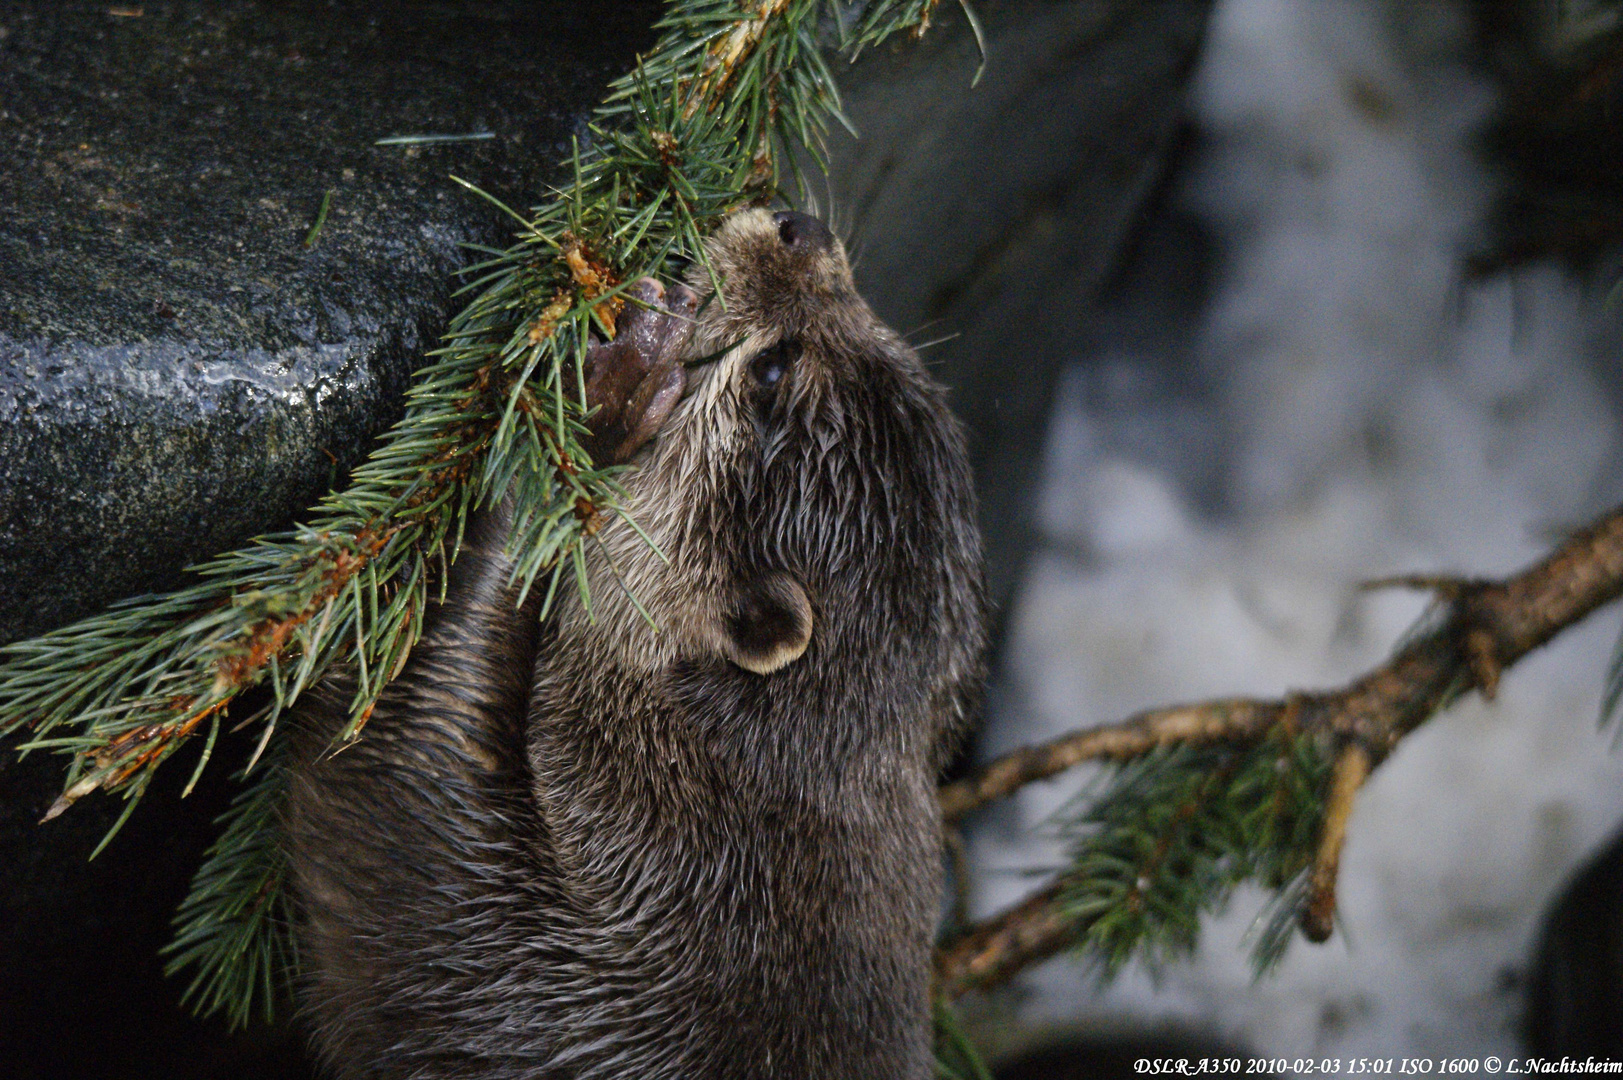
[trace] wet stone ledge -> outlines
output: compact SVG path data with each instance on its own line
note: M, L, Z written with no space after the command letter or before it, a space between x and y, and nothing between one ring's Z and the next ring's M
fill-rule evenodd
M518 206L534 202L605 86L650 42L655 2L374 3L328 0L85 4L0 2L0 441L0 641L32 635L90 613L117 597L177 586L180 568L288 523L365 453L373 436L398 415L405 383L452 314L452 271L468 262L460 242L507 243L511 223L449 179L454 172ZM383 136L489 133L490 139L432 145L375 146ZM328 191L331 206L312 247L305 245Z

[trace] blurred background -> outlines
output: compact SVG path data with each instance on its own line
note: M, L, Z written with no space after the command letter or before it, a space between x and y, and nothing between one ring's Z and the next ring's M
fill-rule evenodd
M945 0L931 32L840 69L858 139L835 135L828 177L797 197L847 237L863 291L950 387L971 434L1000 633L986 721L956 767L1154 705L1335 686L1379 663L1427 604L1414 593L1360 591L1361 581L1416 571L1495 577L1518 569L1623 496L1623 1L1579 0L981 0L985 65L962 13ZM445 179L466 175L516 204L538 201L602 86L646 45L654 4L403 2L384 14L349 0L62 5L0 0L0 188L13 206L0 240L0 640L40 632L135 590L168 586L185 563L289 521L397 415L400 386L454 306L443 284L461 238L500 244L507 228ZM1338 932L1326 946L1296 943L1275 975L1252 981L1246 939L1264 898L1243 893L1209 923L1191 961L1102 983L1087 961L1060 958L965 1006L968 1027L1007 1078L1124 1075L1141 1054L1237 1052L1284 1058L1623 1053L1623 759L1596 714L1620 619L1608 608L1510 671L1492 705L1471 696L1406 740L1360 795L1343 861ZM92 799L43 828L33 824L60 787L56 763L35 757L0 774L0 1076L309 1076L294 1032L185 1020L155 953L230 789L219 769L189 799L159 785L106 855L83 862L119 806ZM966 824L970 913L986 916L1018 900L1064 861L1052 817L1087 784L1085 771L1029 788ZM374 137L425 131L490 133L480 143L377 149ZM327 188L339 192L321 248L299 247ZM96 259L122 268L117 291L97 285Z
M1406 572L1501 576L1527 563L1622 496L1618 121L1623 118L1623 35L1618 4L1536 3L1478 5L1383 0L1217 0L1189 84L1184 127L1160 185L1089 307L1089 325L1063 348L1043 451L1033 550L1010 596L990 715L976 750L984 758L1150 706L1336 686L1379 663L1427 605L1426 596L1358 590L1359 582ZM1511 1055L1529 1050L1623 1058L1623 761L1613 732L1597 730L1599 698L1619 619L1605 610L1514 670L1493 704L1472 696L1407 740L1360 793L1342 863L1338 932L1327 945L1296 943L1275 974L1252 981L1248 936L1264 900L1244 893L1210 922L1192 961L1157 974L1133 967L1108 987L1085 961L1056 960L971 1011L986 1045L1092 1043L1093 1060L1043 1053L1020 1075L1079 1075L1150 1032L1174 1042L1269 1057ZM1029 788L970 825L972 908L983 916L1014 903L1064 863L1053 816L1088 783L1083 775Z

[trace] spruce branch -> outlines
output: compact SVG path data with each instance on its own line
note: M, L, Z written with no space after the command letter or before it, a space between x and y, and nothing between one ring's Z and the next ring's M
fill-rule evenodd
M1537 563L1501 581L1417 576L1373 582L1370 587L1403 586L1433 591L1441 609L1385 663L1339 690L1292 694L1281 700L1229 699L1144 712L1119 723L1075 733L1001 757L972 776L940 789L948 820L1087 760L1118 764L1107 790L1068 825L1073 864L1022 903L953 935L937 953L938 986L947 997L999 984L1030 964L1079 944L1111 973L1134 954L1154 963L1193 949L1201 912L1219 909L1236 885L1251 879L1275 891L1271 914L1258 938L1254 962L1265 969L1283 955L1293 921L1310 940L1323 941L1332 933L1337 872L1356 793L1402 738L1472 688L1491 699L1506 668L1623 593L1623 507L1578 532ZM1623 697L1623 662L1614 661L1608 673L1603 720Z
M1370 753L1360 742L1352 741L1341 747L1333 765L1322 830L1307 886L1306 899L1300 910L1299 921L1304 936L1316 943L1327 941L1333 932L1336 889L1341 853L1356 795L1369 776L1371 766Z
M291 921L289 898L282 887L286 868L275 819L284 795L286 779L278 762L258 771L257 779L237 795L230 809L220 819L222 833L206 854L190 892L174 915L175 937L164 949L166 974L173 975L192 967L196 973L181 998L199 1013L223 1012L232 1027L246 1025L255 1011L268 1023L273 1017L273 1002L284 996L297 966L292 937L287 931Z
M1267 730L1278 718L1277 703L1233 699L1145 711L1117 724L1073 732L1045 744L1024 748L994 760L967 778L944 785L938 793L946 820L956 821L974 809L1018 791L1028 783L1051 777L1089 760L1127 760L1163 746L1250 737Z
M934 1071L938 1080L993 1080L992 1074L985 1064L973 1042L963 1028L950 1002L937 994L933 1003L933 1017L935 1034Z
M1024 968L1054 956L1075 943L1079 929L1057 904L1064 882L1055 880L1004 912L963 931L936 955L937 982L948 999L956 998L972 988L988 988L1000 985Z
M613 338L632 283L706 265L703 241L729 211L778 198L786 175L800 186L800 155L821 167L829 122L845 122L824 49L825 25L839 28L838 47L850 56L903 30L923 31L937 0L673 0L658 25L660 41L633 71L613 84L571 160L569 180L526 216L468 185L513 219L518 239L506 249L473 248L485 257L463 270L465 306L408 393L406 412L341 492L327 496L302 525L196 567L197 583L172 594L135 598L66 628L0 649L0 737L21 736L19 751L50 750L69 756L65 788L47 819L94 791L121 792L127 803L104 846L135 807L157 768L193 737L207 737L193 780L206 767L221 731L251 730L250 788L230 816L179 914L171 969L196 967L191 996L204 1012L223 1009L234 1023L268 1005L292 957L281 937L281 878L274 856L276 771L253 768L263 755L276 756L278 720L306 690L339 668L354 673L356 687L341 742L359 737L384 687L405 665L474 507L510 491L516 506L509 546L523 595L545 579L546 607L567 579L590 601L583 546L617 508L616 468L595 463L580 441L587 416L582 364L591 337ZM246 717L229 715L245 691L260 685L270 691Z

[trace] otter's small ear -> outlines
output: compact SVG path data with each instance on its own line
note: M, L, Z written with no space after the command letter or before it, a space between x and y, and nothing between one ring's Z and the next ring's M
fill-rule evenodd
M739 588L721 619L721 641L724 654L739 667L760 675L769 674L796 660L803 654L811 639L813 618L811 603L803 587L788 574L778 573L758 579Z

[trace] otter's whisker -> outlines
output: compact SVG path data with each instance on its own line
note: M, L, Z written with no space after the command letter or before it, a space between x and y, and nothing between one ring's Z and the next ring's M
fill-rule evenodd
M916 352L921 352L926 349L934 346L948 342L962 336L962 331L955 331L948 334L912 346Z

